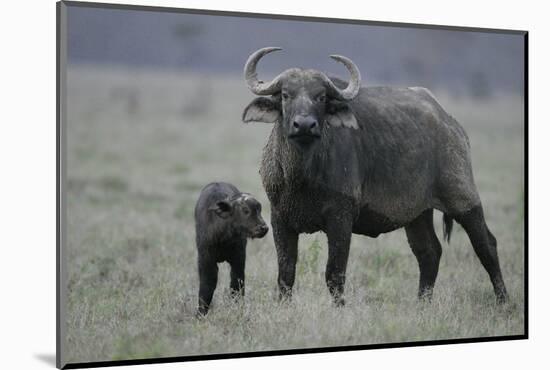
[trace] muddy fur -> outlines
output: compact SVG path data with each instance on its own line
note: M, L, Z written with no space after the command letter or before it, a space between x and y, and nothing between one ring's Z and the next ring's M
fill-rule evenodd
M467 223L478 223L470 229L483 235L469 235L477 241L476 251L492 260L484 264L493 282L497 297L502 302L506 297L496 253L488 252L492 247L482 211L471 211L481 209L481 203L475 184L471 166L469 141L465 131L453 117L446 113L430 91L424 88L363 87L352 101L341 101L327 94L326 99L318 99L325 86L308 69L300 74L295 68L280 84L281 90L270 96L257 98L244 110L243 117L244 122L256 121L275 122L263 154L260 172L263 184L271 203L273 232L278 255L279 271L278 280L281 296L290 296L295 276L297 240L300 233L326 232L328 239L329 255L326 272L326 283L337 304L342 304L349 245L352 233L374 237L406 226L412 250L419 261L420 272L419 297L430 297L437 273L441 248L433 231L432 210L437 209L445 214L446 235L449 240L453 217ZM297 117L304 117L317 122L308 134L315 138L304 142L293 140ZM333 84L344 89L346 82L332 78Z

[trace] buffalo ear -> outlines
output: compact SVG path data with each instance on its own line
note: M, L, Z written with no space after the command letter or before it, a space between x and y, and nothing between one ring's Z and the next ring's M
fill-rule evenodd
M278 103L273 99L264 97L260 97L253 100L244 110L242 117L242 122L257 122L274 123L279 121L281 115Z
M210 208L210 210L215 212L219 217L223 218L227 218L232 214L233 208L232 204L229 201L225 200L220 200L222 201L218 201L215 205Z
M333 100L328 103L327 110L325 116L328 124L333 127L343 127L357 129L359 128L356 118L353 112L347 103L339 101Z

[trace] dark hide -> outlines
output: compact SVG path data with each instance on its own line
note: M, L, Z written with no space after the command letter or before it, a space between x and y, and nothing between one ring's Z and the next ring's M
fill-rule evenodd
M419 260L420 276L419 296L430 296L437 274L441 246L433 231L432 210L437 209L445 213L445 224L449 237L453 218L467 224L472 210L482 208L472 173L469 142L464 130L452 116L448 115L426 88L363 87L352 101L345 102L328 97L322 103L316 99L322 88L309 71L305 70L282 82L282 92L291 91L285 102L280 93L255 99L243 112L243 121L276 122L264 150L260 172L264 186L271 203L273 232L278 255L279 271L278 279L281 296L289 296L294 282L298 234L324 231L328 238L329 255L326 272L326 281L336 303L342 304L349 245L352 233L374 237L406 226L411 248ZM497 297L507 297L495 253L491 252L493 239L478 211L475 215L476 226L470 226L477 244L476 252L492 263L483 263L491 277ZM318 121L319 138L304 143L294 141L291 135L296 114L310 115ZM347 84L337 79L331 80L342 89Z
M204 315L208 312L212 297L217 284L218 263L227 262L231 265L231 275L230 290L234 296L244 296L246 246L248 238L261 238L267 233L268 228L261 216L261 204L249 194L241 193L236 187L227 183L220 182L209 184L203 188L195 208L196 241L198 252L198 265L200 285L198 315Z

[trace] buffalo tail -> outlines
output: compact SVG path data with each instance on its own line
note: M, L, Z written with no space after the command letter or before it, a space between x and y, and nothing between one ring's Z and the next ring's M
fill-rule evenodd
M453 225L453 218L447 214L443 213L443 230L444 240L446 240L448 244L450 241Z

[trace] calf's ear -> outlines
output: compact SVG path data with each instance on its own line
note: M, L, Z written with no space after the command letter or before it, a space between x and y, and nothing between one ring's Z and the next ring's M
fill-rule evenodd
M354 114L352 110L347 103L341 101L333 100L327 104L327 108L325 116L327 122L330 126L335 127L343 127L357 129L359 128L357 121Z
M233 207L231 203L230 202L226 200L221 200L223 201L218 201L215 205L210 208L210 210L216 213L219 217L223 218L227 218L231 215L233 211Z
M274 123L279 121L281 115L279 107L279 103L275 99L266 97L260 97L253 100L244 110L242 117L242 122L257 122Z

